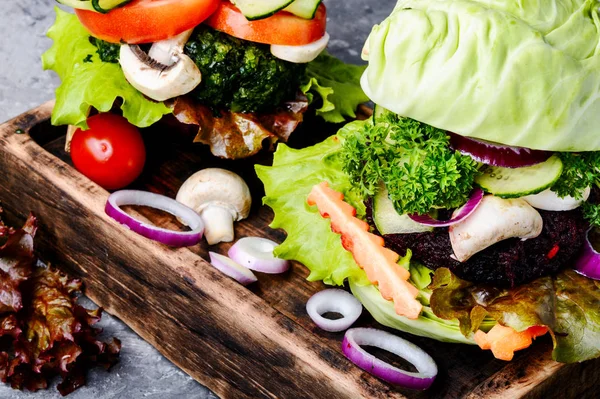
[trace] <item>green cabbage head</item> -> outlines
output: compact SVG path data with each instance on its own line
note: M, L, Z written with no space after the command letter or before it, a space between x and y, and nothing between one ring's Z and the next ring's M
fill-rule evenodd
M469 136L516 146L555 151L600 151L600 32L599 1L593 0L401 0L391 15L382 23L373 28L363 52L370 62L362 80L363 89L374 102L397 113L443 129Z

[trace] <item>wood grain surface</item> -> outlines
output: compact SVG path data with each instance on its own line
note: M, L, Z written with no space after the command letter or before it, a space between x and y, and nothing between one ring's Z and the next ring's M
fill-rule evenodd
M600 360L574 365L561 365L550 360L550 341L541 338L530 350L519 353L511 363L502 362L475 347L443 343L399 333L422 347L434 357L440 369L437 381L428 392L417 392L399 389L382 382L357 368L340 353L341 334L319 331L307 316L304 307L308 297L323 288L323 284L306 282L307 270L296 264L284 275L259 275L259 282L246 289L212 268L206 261L209 248L204 244L186 249L172 249L145 239L123 228L104 214L104 207L108 193L74 170L63 148L66 129L52 128L47 120L53 103L49 103L0 126L0 200L10 220L22 220L30 210L38 214L42 227L39 236L40 252L45 259L84 279L87 295L126 323L187 373L222 397L249 398L417 398L600 397ZM187 137L165 125L145 131L149 162L136 187L174 197L178 188L187 177L201 168L212 166L224 167L240 174L250 185L254 200L251 218L236 225L236 237L262 235L280 242L285 237L283 232L267 228L273 213L261 205L262 187L253 170L253 163L270 163L268 153L246 161L224 161L213 158L203 146L191 146ZM318 141L334 130L308 122L289 145L301 146ZM169 215L146 208L128 210L162 227L179 228L177 221ZM225 254L230 244L223 244L209 249ZM366 313L357 325L374 325Z

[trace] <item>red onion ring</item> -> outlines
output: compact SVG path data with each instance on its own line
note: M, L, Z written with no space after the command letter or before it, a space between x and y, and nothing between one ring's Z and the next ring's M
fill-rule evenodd
M478 162L490 165L511 168L515 168L534 165L546 161L552 154L551 152L538 150L534 150L522 147L509 146L491 142L484 140L467 137L454 133L448 132L450 139L450 147L454 150L459 151L461 154L470 156Z
M600 253L596 251L590 239L590 233L594 229L589 229L586 237L586 241L581 255L575 263L575 271L580 274L586 277L596 280L600 280ZM597 235L598 233L594 234Z
M204 229L204 225L199 215L192 209L168 197L154 193L135 190L121 190L113 193L109 196L105 207L105 211L108 216L137 233L152 240L157 241L169 246L176 247L192 246L196 244L201 240ZM122 210L120 206L129 205L147 206L167 212L183 220L186 225L190 227L193 231L175 231L162 228L141 222L137 220Z
M279 245L275 242L261 237L246 237L239 240L228 250L228 257L235 261L241 265L255 271L271 274L278 274L287 271L290 263L286 260L277 258L273 255L274 248Z
M315 294L309 299L306 305L306 309L308 314L314 323L320 328L329 332L339 332L348 329L360 316L362 312L362 305L353 295L341 289L326 289ZM344 315L339 319L329 319L322 316L326 312L334 312Z
M424 390L430 387L434 381L438 371L435 361L424 351L419 347L408 341L384 331L370 328L354 328L348 330L345 334L342 346L342 350L345 356L362 369L375 376L390 383L412 389ZM361 346L371 346L380 348L399 356L415 366L418 372L410 372L397 368L366 352Z
M244 286L257 281L257 277L249 269L245 268L229 258L223 255L218 254L214 252L209 252L211 264L213 266L221 272L237 281Z
M460 208L455 211L451 219L444 221L435 219L428 215L424 215L412 214L408 215L412 220L423 225L435 227L447 227L461 222L473 213L482 201L484 194L483 190L476 188L473 191L468 201Z

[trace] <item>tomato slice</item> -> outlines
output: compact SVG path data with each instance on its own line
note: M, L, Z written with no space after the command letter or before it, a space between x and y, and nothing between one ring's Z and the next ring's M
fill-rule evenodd
M222 1L217 10L205 23L217 30L221 31L238 38L259 43L283 45L305 45L316 41L323 37L326 31L326 7L321 3L313 20L307 20L284 11L279 12L268 18L249 22L236 7L228 1Z
M131 3L103 14L87 10L76 9L75 11L81 22L94 37L113 43L130 43L135 44L156 42L170 38L195 27L201 23L215 11L221 1L217 0L136 0Z

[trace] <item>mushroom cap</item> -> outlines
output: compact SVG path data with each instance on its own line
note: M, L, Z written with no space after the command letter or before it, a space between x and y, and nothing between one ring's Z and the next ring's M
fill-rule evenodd
M209 168L198 171L186 180L179 190L176 199L180 202L200 213L206 208L210 206L218 206L227 209L231 212L234 221L238 221L246 218L249 214L251 206L251 196L249 188L243 179L235 173L224 169L216 168Z

